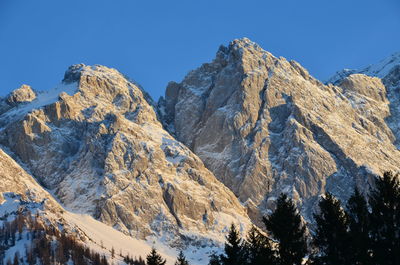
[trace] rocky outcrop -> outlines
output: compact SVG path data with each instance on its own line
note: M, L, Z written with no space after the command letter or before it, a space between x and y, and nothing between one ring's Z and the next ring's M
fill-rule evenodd
M0 150L0 180L1 178L0 187L0 219L5 221L9 217L21 212L31 211L33 215L39 211L47 215L55 215L63 210L62 209L49 193L42 188L33 177L26 172L23 168L1 149Z
M276 196L281 192L289 193L302 207L306 217L310 217L312 209L319 195L328 190L345 200L349 196L354 185L364 188L375 174L380 174L385 170L398 170L400 154L393 144L395 137L386 122L390 112L385 88L380 80L363 75L351 75L341 82L340 86L326 85L315 79L297 62L275 57L248 39L241 39L231 42L229 46L220 48L214 60L189 73L181 83L172 82L168 85L165 98L158 103L165 127L202 159L207 167L247 205L256 205L262 213L273 207Z
M50 189L66 208L75 212L88 213L105 223L127 234L141 238L151 235L162 236L170 244L180 244L184 238L198 241L202 239L217 239L223 242L225 229L233 222L240 224L243 229L250 224L246 212L232 192L216 179L212 173L205 168L202 161L186 147L165 131L159 121L148 96L134 83L127 79L117 71L103 66L76 65L69 68L64 77L63 83L54 89L45 93L40 93L35 101L18 109L11 109L0 116L0 122L3 126L0 138L2 144L8 147L46 188Z
M21 87L11 92L7 98L7 102L11 105L15 105L21 103L29 102L33 101L36 97L36 93L34 92L30 86L26 85L22 85Z
M363 74L368 76L380 78L385 88L387 96L386 96L390 103L389 106L390 111L390 115L386 118L386 122L392 131L395 136L395 145L400 149L400 98L399 94L400 88L400 51L388 57L376 64L368 65L370 66L357 70L353 69L349 69L343 70L338 72L327 81L327 83L331 83L338 84L342 85L350 74L354 74L356 73Z

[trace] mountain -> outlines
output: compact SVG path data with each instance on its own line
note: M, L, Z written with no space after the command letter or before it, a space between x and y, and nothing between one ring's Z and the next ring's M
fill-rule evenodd
M278 194L284 192L292 196L301 208L306 218L310 219L319 196L327 190L343 200L347 199L355 184L362 190L371 183L371 179L385 170L399 170L400 154L395 145L397 132L391 129L388 120L392 118L390 110L390 95L380 79L361 74L348 75L338 86L330 84L326 85L314 78L299 63L276 57L248 39L244 38L232 41L228 47L221 46L214 60L192 71L179 83L171 82L166 89L165 98L160 99L159 108L166 129L198 155L219 180L229 187L246 206L254 221L273 207ZM370 67L371 71L379 68Z
M169 264L173 264L178 252L170 248L163 242L154 238L149 241L145 241L133 238L122 233L94 219L90 215L77 214L66 210L55 200L51 194L38 184L36 180L12 158L0 149L0 192L0 225L10 224L11 221L16 220L19 214L26 215L32 214L41 223L46 224L47 228L65 232L79 242L90 248L91 250L106 256L114 263L122 263L123 258L118 256L112 259L110 253L113 248L119 253L125 255L129 254L131 257L140 256L145 257L150 251L152 246L156 246L159 252L168 260ZM20 236L16 237L16 241L14 245L7 246L7 243L2 242L2 247L0 250L0 260L5 263L8 259L12 260L17 252L23 257L27 246L32 245L33 238L26 231ZM192 262L195 264L201 263L207 255L207 248L202 251L196 248L190 249L186 251L193 251L191 258L197 258ZM55 239L52 244L56 244Z
M67 70L62 83L52 90L44 92L34 92L27 85L11 93L20 96L24 99L11 104L8 99L2 99L3 108L0 117L1 134L0 142L19 163L69 212L90 215L96 219L130 236L141 239L151 237L162 238L164 243L172 246L183 246L187 244L214 245L224 241L225 232L232 222L236 223L245 231L250 223L245 210L231 191L216 179L212 173L204 167L203 162L185 146L176 140L164 129L159 121L149 96L136 84L115 70L102 66L73 65ZM30 98L22 97L28 90L32 91ZM8 188L4 187L1 192L9 192Z
M399 94L400 90L400 52L397 52L386 58L376 64L373 64L359 70L353 69L347 69L339 71L329 79L328 79L327 83L338 84L342 83L345 78L351 74L355 74L357 73L380 78L385 86L387 91L387 98L390 102L389 106L391 115L386 119L387 124L390 127L396 138L395 141L395 145L400 149L400 141L399 143L400 135L400 98Z
M219 251L232 221L244 234L252 224L261 225L261 217L274 209L277 196L282 192L293 198L306 220L310 221L318 199L327 190L344 201L349 197L355 185L364 192L373 183L373 179L387 170L399 171L400 161L399 143L400 131L400 54L395 54L379 63L360 70L346 70L339 72L325 84L313 77L299 63L275 56L248 39L242 38L220 47L214 60L192 71L180 82L169 82L164 97L156 102L137 84L114 69L99 65L89 66L78 64L68 68L61 83L49 91L38 91L25 84L0 100L0 224L6 224L23 212L38 216L40 222L57 231L64 231L95 251L106 256L112 263L123 263L122 257L111 258L111 249L133 256L146 255L154 244L172 265L178 249L184 249L192 264L206 264L212 250ZM11 259L16 251L24 251L25 239L0 254Z

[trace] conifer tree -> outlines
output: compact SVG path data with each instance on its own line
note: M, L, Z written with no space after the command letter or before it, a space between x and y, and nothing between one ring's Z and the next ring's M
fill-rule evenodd
M339 264L344 265L351 264L350 252L348 246L349 242L348 225L348 219L344 211L341 206L340 201L331 194L330 193L326 193L319 203L320 213L314 216L317 226L314 238L314 244L319 250L319 255L313 259L316 264L333 265Z
M389 265L396 264L400 264L400 190L399 177L398 175L394 175L390 172L385 172L382 178L375 179L375 189L370 192L369 201L371 208L371 213L370 217L371 225L371 231L373 254L374 264L385 264Z
M225 254L220 256L221 263L224 265L243 265L245 262L244 250L242 244L242 240L236 227L233 223L231 226L227 237L227 241L225 244Z
M163 257L159 254L158 253L155 248L152 248L151 252L147 255L146 259L147 261L147 265L164 265L166 264L166 260L162 258Z
M349 219L349 236L350 242L349 246L351 250L351 255L353 258L352 263L358 265L363 265L372 264L371 255L371 245L369 235L369 215L367 202L363 195L359 191L357 187L356 187L353 194L349 199L347 205L347 215Z
M306 229L302 222L301 217L296 208L293 201L284 194L281 194L277 201L277 206L274 212L269 216L262 218L267 229L278 243L278 264L285 265L303 264L302 263L303 258L307 255L307 245L305 233Z
M182 251L181 250L178 256L177 261L176 260L175 265L189 265L189 264L187 260Z
M255 265L259 265L272 264L274 261L274 255L271 245L270 241L265 235L261 234L259 230L253 226L248 233L245 244L246 254L248 264Z
M216 253L214 253L210 255L210 260L208 265L221 265L221 263L220 256L215 254Z

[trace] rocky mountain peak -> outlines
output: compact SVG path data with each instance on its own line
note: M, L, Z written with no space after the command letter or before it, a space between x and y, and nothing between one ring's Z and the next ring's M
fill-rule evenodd
M0 115L0 143L8 148L46 188L50 189L60 202L68 209L76 212L90 214L105 223L127 234L141 238L152 235L162 235L168 244L181 244L180 237L197 241L204 240L210 243L210 237L223 239L223 233L232 221L244 228L250 223L245 210L231 191L218 181L212 173L205 168L203 162L185 146L176 140L163 128L149 99L139 86L114 69L99 65L91 66L81 64L69 67L62 83L53 90L39 93L37 98L22 109L11 109Z
M306 69L296 62L276 57L248 39L239 39L231 42L228 47L221 46L215 59L190 72L180 83L170 83L166 91L165 101L161 104L161 111L166 128L175 134L178 140L184 143L204 161L205 165L247 205L256 205L261 212L269 210L279 192L289 193L303 208L303 212L310 217L313 205L320 194L328 190L345 200L354 185L364 186L374 174L381 174L384 169L396 169L400 155L393 144L394 136L386 122L389 115L389 105L387 90L379 78L348 74L338 82L341 86L325 85L310 75ZM386 154L390 159L382 159L382 152ZM372 151L365 153L366 148Z
M24 103L33 101L36 97L36 94L34 90L28 85L24 85L26 84L23 85L9 94L6 100L10 105L16 105L20 103Z
M386 89L381 79L376 77L372 77L362 74L351 74L339 82L338 86L344 89L343 92L346 93L354 93L365 96L378 101L387 101L386 94Z
M67 83L79 82L81 74L82 71L85 66L84 64L76 64L69 66L64 75L62 82Z

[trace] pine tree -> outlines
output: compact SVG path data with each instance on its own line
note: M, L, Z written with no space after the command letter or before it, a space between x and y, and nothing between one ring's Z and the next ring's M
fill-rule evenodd
M259 265L272 264L274 261L274 255L271 245L270 240L264 235L260 233L258 229L253 226L248 233L245 244L246 254L248 264L255 265Z
M370 217L371 223L371 232L373 253L373 257L375 264L385 264L389 265L400 264L400 190L399 177L398 175L394 175L390 172L385 172L382 178L378 178L375 182L375 189L370 192L369 201L371 208L371 213Z
M181 250L178 256L177 261L176 260L175 265L189 265L188 261L187 261L185 256L184 255L182 251Z
M242 240L236 227L233 223L231 226L227 237L227 241L225 244L225 254L220 256L221 263L224 265L243 265L245 262L244 250L242 246Z
M277 206L274 212L270 216L262 218L267 229L272 235L275 240L279 243L278 250L278 263L282 265L287 265L302 264L303 259L307 253L307 245L305 233L306 229L302 222L301 217L296 208L293 201L284 194L281 194L277 201Z
M349 218L349 236L350 242L349 246L351 250L351 256L353 257L352 264L359 265L363 265L372 264L371 255L371 245L369 235L369 217L368 206L366 201L364 197L359 191L356 186L353 195L349 199L347 205L347 215Z
M319 203L320 213L314 216L317 226L316 233L314 237L314 243L320 252L318 257L313 257L316 264L336 265L339 264L344 265L351 264L351 254L348 246L349 242L348 225L348 219L344 211L341 206L340 201L331 194L330 193L326 193Z
M221 265L221 263L220 256L215 254L216 253L214 253L210 255L210 260L208 265Z
M152 248L151 253L147 255L146 259L147 261L147 265L164 265L166 264L166 260L162 258L162 256L158 254L155 248Z

